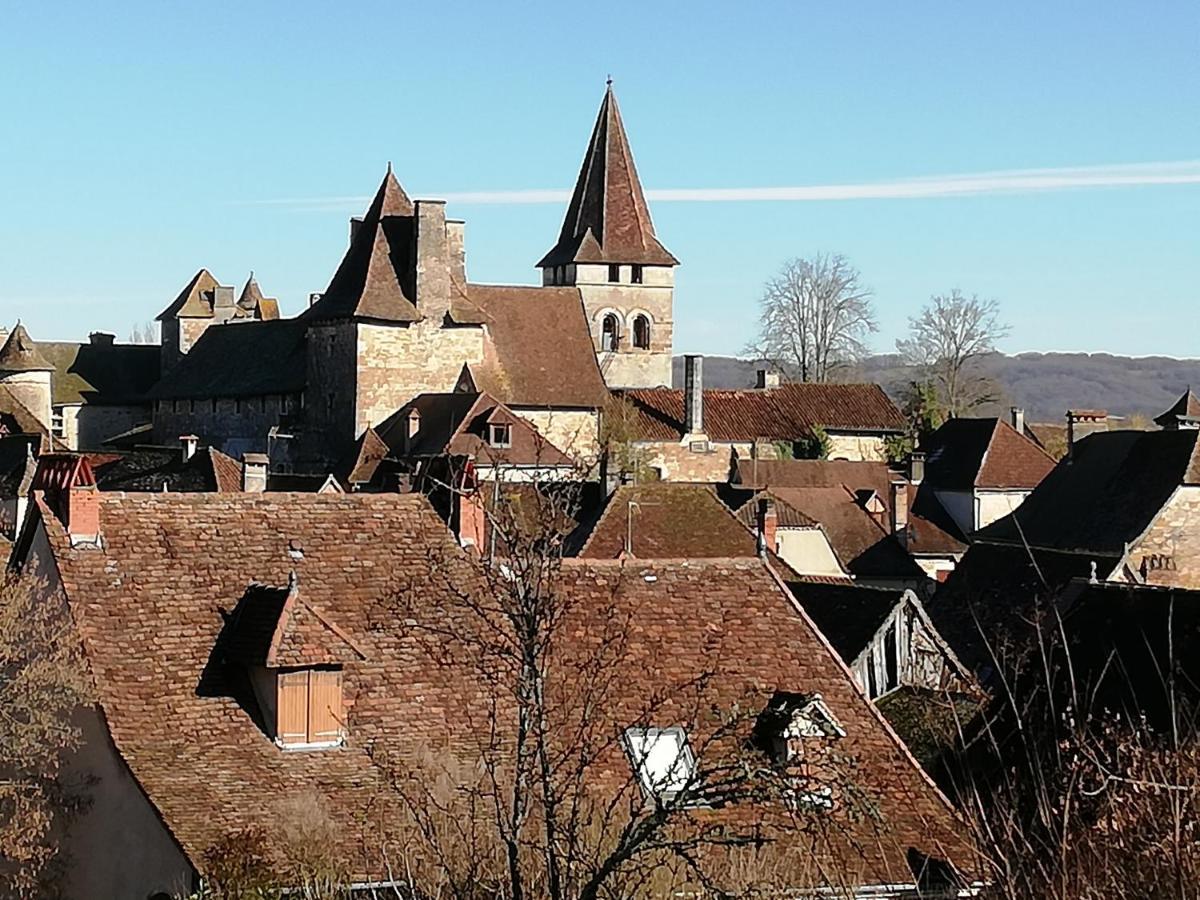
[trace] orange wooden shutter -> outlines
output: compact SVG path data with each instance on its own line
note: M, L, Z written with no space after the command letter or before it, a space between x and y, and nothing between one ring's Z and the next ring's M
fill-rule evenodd
M314 743L335 741L341 736L341 721L343 717L342 700L342 674L340 670L312 670L310 674L308 705L308 741Z
M278 692L277 737L282 743L305 743L308 739L309 671L296 671L294 672L282 672L277 676Z

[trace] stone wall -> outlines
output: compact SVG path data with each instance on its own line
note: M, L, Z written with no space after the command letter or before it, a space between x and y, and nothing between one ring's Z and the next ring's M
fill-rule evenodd
M305 431L302 456L323 462L344 452L345 446L359 434L355 411L355 399L357 388L358 343L357 326L351 322L324 322L311 325L307 331L305 347L306 352Z
M51 371L31 371L29 372L13 372L0 377L0 383L22 404L28 409L48 431L52 423L51 396Z
M619 265L619 282L608 283L608 265L580 265L570 268L575 282L580 291L602 371L609 387L642 387L671 386L671 363L673 351L673 269L663 266L644 266L642 284L631 283L631 266ZM603 320L610 313L617 314L621 324L616 352L602 350L601 343ZM645 315L650 321L650 348L642 349L633 347L634 321L637 315Z
M531 422L544 437L565 453L588 467L597 460L599 448L599 416L597 410L571 409L553 409L512 406L514 412Z
M844 571L823 531L816 528L778 528L776 532L777 554L797 572L802 575L846 576Z
M887 459L884 438L879 435L864 435L837 433L828 433L830 444L829 459L839 460L883 462Z
M721 482L728 481L734 462L739 458L749 458L751 443L724 443L710 442L704 451L694 451L688 443L668 442L638 442L634 444L634 452L639 463L656 471L662 481L685 482Z
M100 448L105 440L151 421L151 408L148 404L140 405L89 405L65 407L63 412L70 411L71 424L68 428L68 444L74 449L92 450ZM64 414L64 426L69 421Z
M1200 486L1183 486L1177 488L1142 537L1130 547L1127 564L1151 585L1166 585L1200 590Z
M156 401L152 442L161 445L174 445L182 434L194 434L200 438L200 443L213 446L238 459L243 452L268 452L267 434L271 427L279 423L281 415L300 408L300 395L270 395L238 399ZM287 462L292 452L286 440L271 448L273 461Z

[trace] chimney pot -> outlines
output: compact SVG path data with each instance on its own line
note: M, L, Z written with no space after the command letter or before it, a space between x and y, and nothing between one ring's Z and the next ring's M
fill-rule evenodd
M1010 411L1011 415L1011 424L1014 430L1023 435L1025 432L1025 416L1023 408L1013 406Z
M685 441L694 435L704 435L703 408L703 356L688 353L685 357L684 395L685 410L684 415Z
M926 457L925 453L914 451L909 458L909 481L914 485L919 485L923 480L925 472Z
M242 491L249 493L260 493L266 491L269 465L269 459L266 454L258 453L244 453L242 461Z

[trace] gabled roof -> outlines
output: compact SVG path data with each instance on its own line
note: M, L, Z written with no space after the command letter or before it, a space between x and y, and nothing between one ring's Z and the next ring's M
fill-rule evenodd
M1188 423L1194 425L1200 422L1200 399L1189 387L1179 399L1167 410L1155 418L1154 422L1164 428L1177 427L1182 423Z
M613 559L625 554L627 536L631 544L630 556L641 559L725 558L754 557L757 553L756 538L733 517L709 484L667 483L622 485L608 497L599 515L584 523L572 538L572 543L579 546L578 557L593 559Z
M130 405L144 402L146 393L160 378L161 354L159 346L153 344L81 343L72 342L38 341L37 348L55 369L52 379L52 400L53 404Z
M574 465L572 460L540 433L533 424L509 410L507 406L486 393L425 393L416 397L378 426L379 435L391 455L414 458L446 456L468 458L480 465L567 467ZM489 426L494 423L510 424L511 447L496 448L489 445ZM413 413L417 414L419 428L411 445L406 439L408 423Z
M557 243L537 265L543 267L575 262L637 263L673 266L679 263L657 240L611 83L607 87Z
M978 540L1024 543L1037 547L1088 553L1122 554L1125 545L1140 536L1179 485L1200 485L1200 429L1171 431L1114 431L1093 433L1076 442L1071 457L1060 462L1013 513L980 530Z
M185 461L179 448L156 448L141 448L125 454L116 454L93 464L98 484L102 491L198 492L240 493L242 489L242 463L212 447L199 447L191 458Z
M366 658L365 652L323 612L304 598L293 571L285 588L253 583L248 587L229 619L222 649L229 659L248 665L260 665L272 668L316 666L360 661Z
M71 548L62 527L43 503L36 506L62 577L70 618L94 676L96 702L117 751L187 858L203 872L209 848L254 825L283 797L314 794L329 822L334 849L361 881L383 873L380 853L362 853L362 821L387 829L387 820L366 814L399 806L378 760L417 757L434 743L452 755L440 758L469 767L480 715L487 716L476 665L422 637L418 626L440 629L452 643L463 596L480 582L424 498L414 495L261 495L101 494L100 514L106 541L92 549ZM880 883L911 879L904 858L908 847L970 867L970 852L949 805L920 771L793 600L759 560L746 559L645 564L566 560L559 583L568 616L555 649L563 674L575 671L572 660L602 642L615 690L593 710L597 727L612 732L645 714L646 696L694 673L717 672L703 681L701 698L670 690L655 715L683 722L691 709L762 708L778 691L820 695L845 732L838 751L857 761L855 773L881 815L840 822L838 840L821 847L823 865ZM356 646L362 653L344 662L354 704L347 708L347 741L335 752L285 752L266 735L244 668L231 664L225 649L235 632L233 611L251 584L284 585L295 570L301 595L319 597L320 622L308 621L324 647ZM278 634L286 595L281 588L257 588L255 640ZM598 757L588 786L628 783L628 761L619 753ZM411 624L379 614L398 591L415 600ZM232 535L222 547L219 566L198 535ZM627 641L610 642L612 623L633 622ZM444 561L437 578L420 577L431 554ZM345 643L327 635L333 624L345 635ZM278 647L288 647L289 624Z
M205 267L197 272L171 304L155 318L161 322L171 318L207 318L213 315L214 293L219 283Z
M833 431L855 431L879 433L899 432L905 427L902 415L878 384L837 384L789 383L764 390L703 390L704 430L713 441L798 440L809 435L815 425ZM614 392L632 405L636 413L630 420L636 441L680 441L684 435L684 392L678 389L652 388Z
M853 663L909 592L905 589L871 587L853 582L839 585L804 581L794 582L789 581L788 585L794 596L847 665Z
M1032 489L1054 468L1055 462L1036 442L1014 430L1011 425L999 418L958 418L948 420L921 443L926 456L926 472L924 482L936 489L966 491L975 489Z
M397 181L389 164L386 174L366 214L358 225L344 257L322 297L302 314L302 318L314 320L355 318L409 324L422 318L415 306L415 237L414 206Z
M305 335L306 323L299 319L282 319L273 321L242 321L217 325L206 329L194 346L147 395L151 399L205 399L223 397L230 398L295 393L304 389L306 382Z
M33 341L22 323L18 322L0 349L0 373L39 371L53 371L54 367L39 350L37 344Z
M468 284L463 289L468 300L484 315L487 339L483 364L471 367L470 373L478 389L511 406L560 407L593 409L603 406L608 394L599 368L579 289L568 287L504 286Z
M370 484L374 479L380 463L388 456L389 448L373 427L367 427L361 436L357 439L351 452L343 463L336 468L338 481L349 486Z

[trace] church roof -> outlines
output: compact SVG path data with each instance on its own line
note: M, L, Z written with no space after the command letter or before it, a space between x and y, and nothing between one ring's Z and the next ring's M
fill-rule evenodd
M23 325L19 321L0 349L0 372L54 371L54 367L39 350Z
M678 261L657 239L611 83L607 88L557 243L537 265L543 267L574 262L641 263L655 265L677 265Z
M396 179L389 164L387 172L366 214L355 230L348 250L322 297L302 315L315 320L330 319L363 318L391 322L414 322L422 318L412 301L415 296L415 261L412 257L414 242L414 205Z
M1179 399L1167 410L1154 419L1155 423L1165 428L1177 425L1181 422L1193 422L1200 421L1200 400L1189 387Z

